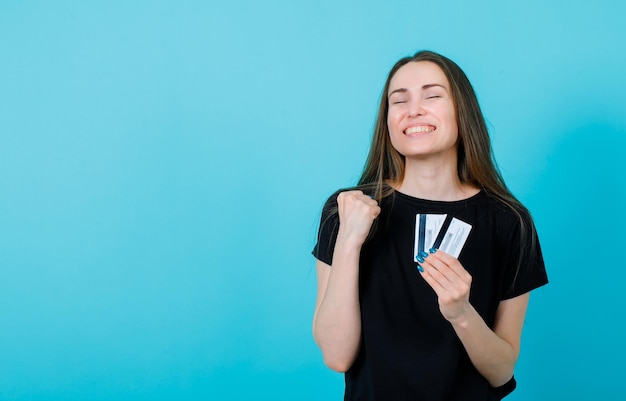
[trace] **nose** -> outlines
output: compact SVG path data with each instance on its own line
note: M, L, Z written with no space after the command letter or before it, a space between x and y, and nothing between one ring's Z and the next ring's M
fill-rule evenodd
M409 117L414 117L424 115L425 111L423 107L422 102L419 100L415 100L411 102L409 109Z

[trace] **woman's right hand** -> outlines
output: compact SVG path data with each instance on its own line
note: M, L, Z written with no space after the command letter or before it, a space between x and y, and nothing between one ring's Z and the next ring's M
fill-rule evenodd
M374 221L380 213L382 209L378 206L378 202L359 190L340 192L337 198L339 218L340 223L338 237L338 242L340 238L348 244L359 247L365 242Z
M361 321L358 284L360 252L362 246L368 236L373 223L381 211L377 202L359 190L341 192L337 197L338 211L340 224L332 260L332 267L321 261L317 260L318 292L313 324L314 337L324 356L325 362L330 368L339 372L346 372L352 365L358 354L361 340Z

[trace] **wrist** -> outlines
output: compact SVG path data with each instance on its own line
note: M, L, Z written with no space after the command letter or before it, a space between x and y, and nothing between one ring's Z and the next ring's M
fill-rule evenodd
M358 235L343 232L340 230L338 234L337 239L335 246L337 249L337 247L347 251L355 251L360 253L363 244L365 239Z
M464 330L471 326L472 322L478 315L476 311L471 304L467 303L467 305L463 308L462 312L459 313L454 316L448 318L447 320L451 323L454 328Z

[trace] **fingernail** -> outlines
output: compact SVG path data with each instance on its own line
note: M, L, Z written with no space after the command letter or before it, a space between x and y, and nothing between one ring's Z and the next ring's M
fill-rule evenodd
M432 254L436 252L438 250L435 248L430 248L429 252Z
M424 262L424 258L420 255L418 255L417 254L416 259L419 263L423 263Z
M420 273L423 273L424 271L423 267L419 265L417 265L417 268Z
M422 250L419 254L419 256L420 256L425 259L425 257L426 259L428 255L429 254L423 251Z

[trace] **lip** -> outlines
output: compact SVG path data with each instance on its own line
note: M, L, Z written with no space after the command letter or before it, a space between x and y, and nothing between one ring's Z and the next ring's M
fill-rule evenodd
M405 135L410 136L415 136L427 134L431 133L436 131L437 127L431 124L425 123L415 123L409 125L402 131ZM415 131L410 133L407 133L408 130Z

